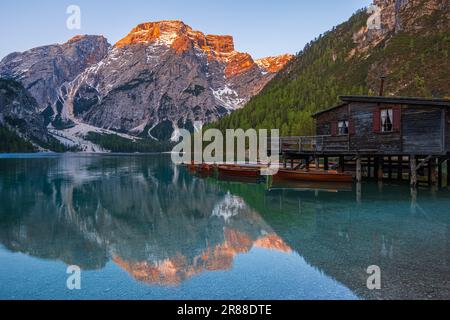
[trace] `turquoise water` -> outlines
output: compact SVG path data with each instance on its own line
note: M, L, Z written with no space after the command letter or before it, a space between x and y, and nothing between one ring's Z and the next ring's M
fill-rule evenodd
M413 200L407 186L392 186L367 183L363 185L361 195L357 196L354 186L287 185L232 181L222 178L193 176L184 168L173 165L168 155L42 155L0 156L0 299L403 299L450 299L450 191L419 190L417 198ZM81 290L69 290L66 286L68 265L78 265L81 269ZM367 267L378 265L381 271L381 290L367 289Z

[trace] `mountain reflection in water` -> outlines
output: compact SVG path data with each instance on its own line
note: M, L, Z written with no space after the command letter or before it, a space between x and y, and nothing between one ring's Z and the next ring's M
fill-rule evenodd
M169 156L64 155L55 157L0 159L0 243L11 252L20 252L40 259L61 261L68 265L78 265L84 270L102 270L111 261L138 281L150 285L176 287L207 271L232 271L236 257L256 249L267 250L301 257L313 268L347 287L358 297L370 299L405 298L450 298L449 265L450 196L447 190L434 194L421 190L417 203L412 203L407 189L397 186L379 190L376 185L363 185L362 202L356 202L355 192L317 193L285 189L267 189L264 184L246 184L192 176L185 168L172 165ZM379 265L382 271L383 289L378 291L369 291L366 286L367 275L366 270L369 265ZM295 275L286 272L284 281ZM271 265L255 266L253 268L271 268Z
M205 270L226 270L231 268L236 254L249 252L252 246L289 252L290 248L279 238L254 210L247 206L243 199L221 190L219 186L200 180L194 180L182 169L165 165L167 159L156 158L150 163L143 163L141 158L126 158L80 157L41 160L47 165L38 167L39 171L31 170L29 160L8 161L1 171L6 180L2 183L1 200L7 207L3 206L2 220L9 222L1 226L0 238L4 246L13 251L21 251L44 259L59 259L68 264L78 265L85 269L100 269L111 259L138 280L163 285L175 285Z

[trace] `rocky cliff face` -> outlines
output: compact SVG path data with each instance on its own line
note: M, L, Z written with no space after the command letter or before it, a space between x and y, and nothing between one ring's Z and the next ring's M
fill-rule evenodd
M0 78L18 80L37 102L35 113L41 113L50 132L60 141L74 147L81 143L88 132L103 132L124 134L133 141L132 135L164 141L177 138L179 127L192 130L196 121L211 122L242 106L253 96L259 92L293 56L286 55L253 61L251 55L235 51L232 36L206 35L193 29L180 21L161 21L139 24L125 37L111 47L103 36L77 36L62 45L53 45L36 48L22 53L11 53L0 62ZM88 150L97 150L91 145Z
M3 97L0 105L2 116L6 125L38 146L48 149L61 151L65 149L60 142L71 148L78 149L82 143L77 143L81 140L74 137L67 139L60 139L61 134L48 130L47 126L52 119L55 124L60 121L57 110L53 110L65 84L72 81L88 67L98 62L105 57L110 48L110 46L105 38L100 36L77 36L60 45L51 45L32 49L22 53L13 53L4 58L0 63L0 76L3 86ZM5 95L10 98L5 100ZM96 149L93 147L88 150Z
M89 66L98 62L105 57L110 46L105 38L101 36L76 36L64 44L60 45L52 45L35 48L22 53L13 53L5 57L0 63L0 77L5 78L10 78L19 81L25 88L36 100L40 109L44 109L49 106L53 105L60 93L59 88L65 83L71 81Z
M379 28L368 29L367 25L357 31L354 35L354 40L357 45L357 52L367 52L382 42L401 32L412 34L420 34L422 35L439 30L444 31L448 31L450 17L449 2L445 0L374 0L373 5L379 8L379 20L380 24ZM430 29L430 21L433 21L433 29Z
M379 76L384 75L388 76L394 74L398 67L411 59L404 59L408 55L418 55L427 56L426 46L431 47L423 39L434 39L439 33L446 34L450 29L450 3L446 0L374 0L373 4L380 9L380 28L369 30L366 25L355 32L353 37L356 47L350 52L349 57L358 56L367 58L378 48L391 48L393 42L403 38L405 42L409 40L409 47L404 50L413 52L399 54L389 59L383 59L372 64L368 76L368 85L376 92L379 82ZM396 88L391 86L391 93L399 95L402 90L409 87L414 82L410 79L402 79L396 84ZM439 55L434 54L432 59L422 58L422 64L430 63L434 66L428 70L428 74L439 72L432 69L438 68L440 62L431 60L438 59ZM427 77L420 76L415 81L424 82ZM433 81L441 82L439 74ZM425 43L423 47L415 48L421 42ZM423 92L414 95L423 95L431 93ZM440 88L446 88L444 83ZM415 73L420 70L411 70ZM442 64L444 68L446 63Z
M290 62L293 58L293 56L289 54L285 54L283 55L272 57L268 57L256 60L255 63L259 66L264 70L266 70L269 72L276 73L282 69L283 69L286 64Z
M44 118L38 113L38 106L35 99L27 92L21 84L13 80L8 80L0 79L0 126L5 126L18 133L20 136L32 141L38 141L46 144L50 142L51 138L47 132L44 122Z
M261 93L254 97L245 107L222 119L214 126L220 129L260 127L270 129L280 129L281 135L290 136L315 134L315 126L311 115L339 103L338 95L377 95L380 87L380 76L386 77L384 95L431 97L442 98L450 96L448 51L449 45L448 37L450 28L450 2L446 0L375 0L375 15L368 14L366 9L359 10L347 21L335 27L308 44L300 54L270 82ZM374 17L378 21L373 25Z
M109 130L162 140L175 139L179 128L192 129L195 121L208 122L214 121L236 109L242 107L253 95L257 94L292 57L288 55L255 62L249 54L235 51L233 40L231 36L206 35L189 27L180 21L162 21L141 24L136 27L124 38L116 43L104 59L88 68L69 84L63 85L61 99L52 107L64 123L84 123Z

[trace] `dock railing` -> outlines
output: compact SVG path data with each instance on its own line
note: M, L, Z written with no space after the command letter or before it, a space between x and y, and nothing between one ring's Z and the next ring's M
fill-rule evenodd
M302 136L284 137L280 138L280 149L281 153L318 153L341 152L349 151L349 145L348 136L343 135L341 136Z

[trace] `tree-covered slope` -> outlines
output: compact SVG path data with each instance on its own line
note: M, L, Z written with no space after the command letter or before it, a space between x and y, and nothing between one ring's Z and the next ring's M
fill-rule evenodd
M15 132L3 126L0 126L0 153L24 153L35 152L36 148L32 144L21 137Z
M274 78L260 94L256 96L242 109L212 125L223 130L230 128L280 129L282 135L305 135L314 133L314 126L311 114L330 107L339 102L338 95L346 95L377 94L379 89L379 76L387 76L385 95L436 97L450 97L449 76L450 72L449 57L450 39L449 16L449 6L447 1L437 0L375 1L382 9L382 28L378 30L368 30L367 23L369 16L364 9L359 11L347 21L308 44L287 67Z
M14 80L0 78L0 152L29 152L36 151L40 148L57 152L63 152L69 150L47 132L44 119L39 113L36 101L23 86L22 84Z

